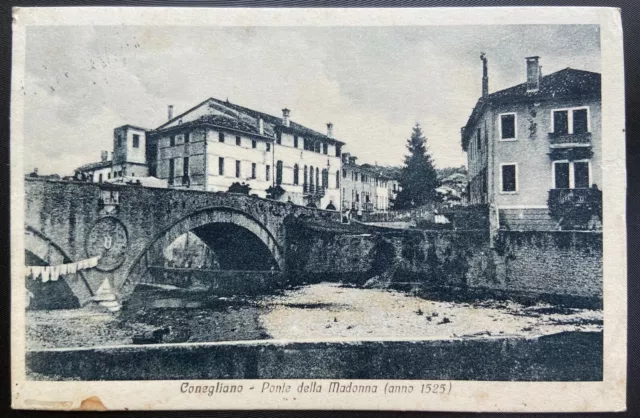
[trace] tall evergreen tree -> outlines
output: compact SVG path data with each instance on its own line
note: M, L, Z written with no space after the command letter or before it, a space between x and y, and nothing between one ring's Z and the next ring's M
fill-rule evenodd
M405 156L404 166L402 168L399 181L401 189L398 193L394 203L394 209L403 209L421 206L435 200L436 194L435 189L439 186L437 175L431 156L429 155L425 137L419 124L418 122L413 128L411 136L407 141L407 147L409 154Z

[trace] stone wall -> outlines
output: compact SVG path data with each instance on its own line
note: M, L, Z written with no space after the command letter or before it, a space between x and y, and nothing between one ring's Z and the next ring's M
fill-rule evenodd
M478 230L460 231L441 230L437 231L372 229L366 233L330 231L299 228L293 233L287 232L287 272L296 281L340 280L361 285L371 279L379 285L407 284L433 290L438 288L446 290L439 296L460 297L464 295L516 298L530 301L547 300L573 305L599 307L602 299L602 234L597 232L559 231L500 231L492 249L487 232Z
M297 226L294 231L287 229L287 274L308 281L333 279L350 281L360 284L371 278L377 278L384 281L417 282L438 286L465 286L472 278L485 275L489 270L487 266L489 262L488 234L483 231L446 231L394 230L382 228L371 228L365 232L326 231L311 227Z
M568 332L533 338L512 337L433 340L420 341L292 342L267 340L243 344L196 343L109 347L63 350L27 351L25 359L28 373L35 373L40 380L180 380L176 386L186 380L209 379L419 379L442 380L516 381L602 381L602 332ZM324 393L328 392L328 382L322 382Z
M560 296L566 295L575 297L602 298L602 234L598 232L558 231L500 231L495 244L496 257L496 281L492 283L482 283L480 279L472 285L495 287L506 290L553 294Z

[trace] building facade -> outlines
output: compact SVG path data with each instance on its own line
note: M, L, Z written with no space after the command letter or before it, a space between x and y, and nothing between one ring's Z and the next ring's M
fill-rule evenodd
M483 55L483 83L482 94L461 133L463 151L467 152L469 187L469 204L489 204L497 210L503 226L518 229L539 229L556 228L549 218L549 200L561 195L568 196L587 195L591 188L601 184L601 101L600 74L568 68L542 77L539 57L526 57L526 82L494 93L488 94L487 60Z
M86 181L98 183L110 180L112 176L112 159L109 158L109 151L101 151L101 161L86 164L74 170L74 177L84 178Z
M342 153L342 208L369 213L376 212L384 212L389 211L392 207L392 203L399 188L398 181L387 168L366 164L360 165L356 163L357 157L347 153Z
M281 118L215 99L210 98L191 109L175 117L169 111L169 121L148 134L152 147L158 150L149 160L150 175L166 180L171 188L190 188L215 192L228 191L232 183L244 183L251 188L250 193L265 198L270 188L280 186L285 193L278 198L302 205L314 205L325 209L330 203L339 210L340 200L339 176L341 163L340 156L343 143L333 137L331 123L325 135L291 121L289 109L284 109Z

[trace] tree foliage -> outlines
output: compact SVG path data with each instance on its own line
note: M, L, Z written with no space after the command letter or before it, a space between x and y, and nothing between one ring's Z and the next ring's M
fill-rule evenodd
M430 155L429 155L425 137L418 122L413 128L411 136L407 141L407 147L409 154L405 156L404 166L402 168L399 181L401 188L396 197L394 204L394 209L403 209L421 206L434 201L436 197L435 189L439 186L437 173Z
M239 182L235 182L230 185L230 186L228 190L229 193L236 193L248 195L251 189L251 187L247 184L243 182L241 185Z
M277 186L270 186L266 191L267 195L267 199L278 200L287 192L279 185L275 185Z

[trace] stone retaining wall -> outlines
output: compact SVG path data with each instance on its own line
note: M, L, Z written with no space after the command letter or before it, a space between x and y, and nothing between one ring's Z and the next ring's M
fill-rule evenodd
M221 379L418 379L441 380L526 381L602 381L602 333L573 332L532 338L488 338L412 341L304 342L278 342L265 340L260 342L216 344L207 343L109 347L86 349L28 351L25 356L29 374L40 379L73 380L170 380Z

